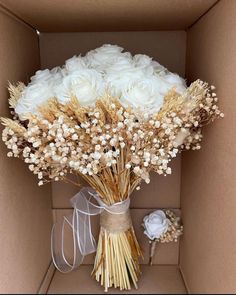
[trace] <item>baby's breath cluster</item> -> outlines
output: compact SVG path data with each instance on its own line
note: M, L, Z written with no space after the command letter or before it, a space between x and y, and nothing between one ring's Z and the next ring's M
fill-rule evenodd
M67 180L67 173L73 173L81 175L88 180L92 186L102 177L115 182L107 185L114 194L121 190L118 184L122 177L126 178L127 188L120 194L120 199L126 197L136 186L139 190L139 184L143 179L146 183L150 183L150 171L165 175L171 174L170 162L182 149L200 149L200 143L202 139L201 127L219 117L224 117L217 105L217 97L213 91L215 87L209 87L207 83L197 80L181 96L173 89L166 95L164 105L158 113L151 116L144 113L139 109L124 108L117 99L108 96L96 101L96 107L90 108L81 107L76 97L72 96L70 102L61 105L56 99L52 99L39 108L39 115L28 114L25 121L20 121L16 118L12 119L2 119L2 123L6 126L2 134L2 138L9 150L7 156L22 157L32 172L38 176L39 185L52 180ZM104 193L107 188L104 183L101 189ZM11 93L17 93L16 89ZM115 189L110 187L117 185ZM11 96L11 101L15 100Z
M163 234L158 239L154 240L161 243L177 242L179 237L183 234L183 225L182 227L179 216L178 218L174 212L169 210L165 210L166 217L169 219L169 225L167 231Z

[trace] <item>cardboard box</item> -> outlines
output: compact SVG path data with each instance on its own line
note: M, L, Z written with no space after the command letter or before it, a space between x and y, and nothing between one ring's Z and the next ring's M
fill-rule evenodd
M205 136L201 152L185 152L173 162L174 174L166 178L153 174L151 183L132 195L132 212L138 237L145 251L145 257L142 276L137 293L236 293L236 234L235 230L236 196L235 174L236 162L236 138L235 134L236 118L236 85L236 0L150 0L140 1L92 0L42 1L20 0L0 0L0 116L9 115L8 103L7 82L27 81L36 70L63 64L65 60L75 54L82 54L105 43L117 44L134 53L148 54L172 71L184 76L190 82L198 78L208 81L216 86L221 108L226 115L224 119L204 129ZM54 184L38 188L35 178L21 160L6 158L6 149L1 141L0 148L1 175L0 180L0 251L1 257L0 280L0 293L103 293L103 291L90 277L93 258L88 257L78 271L65 275L56 272L51 262L50 247L50 232L53 221L70 210L69 200L76 192L76 188L63 184ZM157 208L172 208L182 215L185 228L184 236L180 243L160 246L152 269L147 265L148 245L144 240L140 225L143 216Z

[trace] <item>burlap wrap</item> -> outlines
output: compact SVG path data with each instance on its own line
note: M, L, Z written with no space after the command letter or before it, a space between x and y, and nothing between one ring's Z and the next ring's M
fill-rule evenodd
M130 211L129 209L122 213L118 214L114 213L111 213L107 211L103 211L100 216L100 224L102 228L103 228L110 233L119 233L124 232L130 229L132 225L131 217L130 215Z

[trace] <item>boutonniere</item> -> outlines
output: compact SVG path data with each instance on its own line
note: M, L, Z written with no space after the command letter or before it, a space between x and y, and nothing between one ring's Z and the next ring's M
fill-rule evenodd
M150 245L150 258L149 262L152 266L154 256L156 251L157 243L162 243L177 242L179 237L183 234L183 226L181 223L180 217L176 216L175 212L168 210L157 210L152 213L144 217L143 221L144 233L149 239Z

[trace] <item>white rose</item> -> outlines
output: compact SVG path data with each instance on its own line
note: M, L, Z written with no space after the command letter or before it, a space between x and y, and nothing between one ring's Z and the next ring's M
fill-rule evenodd
M167 74L168 73L170 72L166 69L166 68L156 61L152 60L151 63L152 66L154 70L154 74L159 77L159 76L163 76Z
M152 240L160 238L161 236L162 235L167 232L170 222L170 221L166 216L163 210L156 210L156 211L145 217L143 221L144 221L144 227L145 229L144 234L146 235Z
M126 85L124 85L121 98L120 97L121 102L125 107L130 106L133 108L139 108L148 113L158 112L163 104L164 98L164 93L167 92L167 88L165 84L159 79L153 76L149 78L141 78L137 80L132 81Z
M168 74L164 76L165 81L170 85L170 88L175 87L176 87L176 91L181 94L186 90L186 84L185 80L176 74L174 74L169 72Z
M116 45L114 45L106 44L96 49L92 50L87 53L85 57L89 66L98 70L104 72L107 68L115 63L119 57L125 57L130 58L132 54L128 53L122 53L123 49L123 48Z
M56 96L61 103L65 103L69 101L71 97L71 95L75 95L82 106L93 106L98 98L104 95L105 88L104 87L104 82L101 75L97 71L90 69L84 69L86 70L76 71L63 78L61 85L58 85L54 91Z
M54 80L60 77L61 78L65 76L66 75L66 71L65 69L58 66L59 67L55 67L50 70L52 71L50 71L53 78L53 80Z
M124 89L128 86L131 81L145 78L145 77L142 70L135 67L132 60L127 58L122 57L118 58L117 58L116 62L112 65L107 68L105 77L104 78L111 94L115 97L120 98Z
M75 95L83 106L94 106L95 100L104 95L105 91L110 92L113 96L118 98L125 107L129 106L140 109L149 114L159 111L163 103L164 97L171 88L175 87L178 92L182 94L186 88L185 81L177 75L169 72L157 62L146 55L138 54L133 57L129 52L122 53L123 48L113 45L106 44L98 48L87 53L86 57L75 56L67 60L62 68L56 67L51 70L47 70L37 71L31 79L31 83L24 90L16 108L16 112L23 114L29 112L36 112L38 106L53 96L57 97L60 102L65 103L70 99L71 95Z
M63 77L64 76L65 76L65 70L59 67L55 67L50 70L46 69L47 70L41 70L37 71L33 77L31 77L31 82L27 87L31 86L32 85L40 83L44 83L46 85L45 83L48 83L48 87L54 86L56 84L60 84Z
M65 76L67 75L67 71L63 68L63 69L59 67L56 67L51 70L52 77L53 75L52 83L49 84L53 87L52 88L53 96L56 97L57 95L57 89L62 85L62 81Z
M21 96L18 101L16 106L15 111L19 116L22 119L24 119L24 114L30 113L34 114L37 113L38 106L42 105L45 102L51 97L53 97L53 94L52 89L47 82L37 82L39 83L30 84L24 89Z
M29 113L37 114L38 107L54 96L54 89L55 85L60 85L62 80L63 74L63 70L59 67L54 67L51 71L47 69L45 70L40 70L36 72L34 76L31 77L31 81L28 85L24 90L20 98L17 103L15 110L18 115L23 119L23 115Z
M135 67L133 60L131 58L124 56L118 56L114 62L108 66L107 65L106 71L105 71L108 76L113 75L118 75L122 74L123 75L127 73L128 76L131 71L131 73L135 73L137 70Z
M51 81L53 77L50 70L46 69L47 70L40 70L36 71L35 75L31 77L31 84L37 83L40 82L46 83L44 82L49 82Z
M66 60L65 64L65 68L66 70L69 74L79 70L85 69L87 68L86 63L84 58L80 56L73 56L73 57L67 60Z
M133 58L135 66L136 67L142 70L145 75L153 75L154 73L154 68L152 64L152 58L149 57L149 56L142 54L136 54Z

